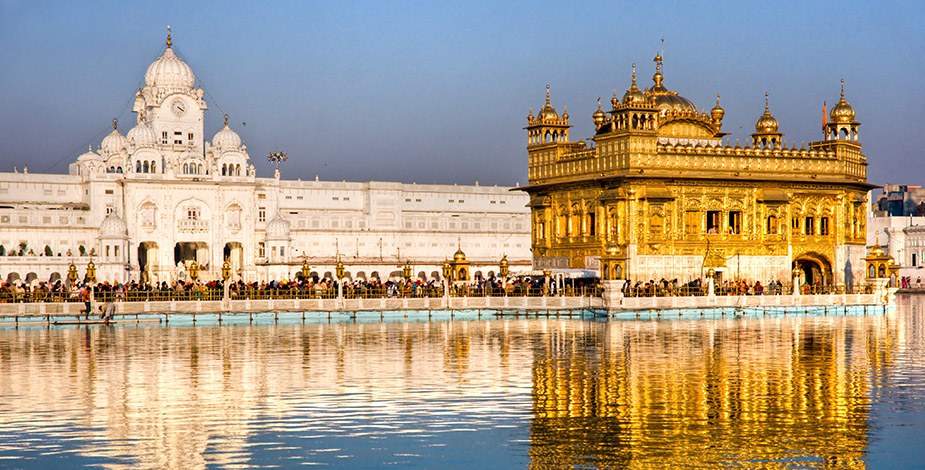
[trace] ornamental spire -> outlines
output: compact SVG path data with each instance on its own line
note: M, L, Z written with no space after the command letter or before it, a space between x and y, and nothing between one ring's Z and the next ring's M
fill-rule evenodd
M229 118L228 114L224 114L224 124L227 128L228 124L228 120Z
M550 104L550 86L548 83L546 86L546 105L549 106Z
M167 25L167 37L166 44L169 49L172 45L171 34L171 30L170 25Z

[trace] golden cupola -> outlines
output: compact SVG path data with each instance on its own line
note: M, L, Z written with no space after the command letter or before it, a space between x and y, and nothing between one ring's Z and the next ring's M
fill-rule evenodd
M528 146L532 146L554 144L563 144L569 142L568 137L570 125L568 123L569 116L566 108L561 118L555 108L551 107L550 96L550 87L547 83L546 90L546 102L535 118L533 117L532 108L527 118L528 126L524 129L528 129Z
M769 111L769 96L766 92L766 107L764 113L760 116L755 125L756 133L773 133L777 132L779 128L779 124L777 120Z
M765 111L757 120L755 126L755 133L751 134L753 141L753 147L758 148L777 149L781 147L783 134L779 132L779 124L776 118L769 112L769 95L766 91L765 95L766 101Z
M602 99L598 98L598 106L597 110L593 113L592 118L595 125L595 130L598 130L602 126L604 121L605 121L606 117L605 113L601 110L601 100Z
M858 138L858 128L860 123L855 120L855 112L852 106L845 100L844 91L844 81L842 78L840 100L832 109L829 114L829 122L823 124L823 128L826 140L845 140L857 142Z
M551 106L550 101L549 85L547 85L546 96L546 102L545 104L538 114L536 120L544 122L555 121L559 121L559 116L556 110Z
M855 112L852 106L845 100L844 93L844 81L842 81L841 95L839 100L835 107L833 107L830 113L830 119L832 122L843 123L849 123L854 121L855 117Z
M661 70L662 66L662 56L658 53L653 60L656 62L656 72L653 76L654 85L647 93L648 97L654 100L655 107L659 109L663 114L668 112L683 113L699 113L696 107L691 101L675 92L667 89L663 84L664 78Z
M711 111L711 116L714 122L719 126L720 126L725 113L724 109L719 105L720 93L717 94L716 104Z
M645 94L637 87L636 80L636 63L633 64L632 81L631 86L624 95L622 101L623 106L631 106L635 107L640 106L648 106L648 100Z

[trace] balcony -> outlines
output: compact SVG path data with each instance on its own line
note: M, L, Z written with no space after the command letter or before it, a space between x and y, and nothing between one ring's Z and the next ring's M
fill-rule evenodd
M210 222L206 220L192 220L186 219L177 221L177 231L181 233L199 233L208 232L210 228Z

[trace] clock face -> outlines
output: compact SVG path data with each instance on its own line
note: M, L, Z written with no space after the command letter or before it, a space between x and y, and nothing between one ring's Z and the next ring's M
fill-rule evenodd
M186 110L186 105L183 100L177 99L172 102L171 107L172 112L177 116L180 116L184 114Z

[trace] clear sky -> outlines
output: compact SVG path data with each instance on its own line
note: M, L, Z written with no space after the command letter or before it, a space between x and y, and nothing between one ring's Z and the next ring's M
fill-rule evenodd
M592 116L599 96L606 104L615 88L620 97L630 84L631 65L637 63L641 86L651 86L655 55L664 36L664 84L708 111L719 93L726 112L723 130L745 143L764 107L765 91L787 142L821 140L822 105L838 101L840 80L845 79L846 98L855 107L871 183L925 184L922 138L925 134L925 95L920 79L925 73L925 1L892 2L684 1L668 2L423 1L133 2L77 2L0 0L0 172L27 165L30 172L62 173L91 144L95 150L117 116L124 135L135 123L132 100L148 66L163 50L167 24L171 25L175 52L189 64L207 92L206 134L211 137L222 125L222 113L230 114L232 127L245 140L259 176L272 176L267 151L286 150L290 160L281 165L284 179L371 180L510 185L526 182L526 114L543 106L547 82L551 86L552 104L561 112L568 106L573 140L593 136Z

